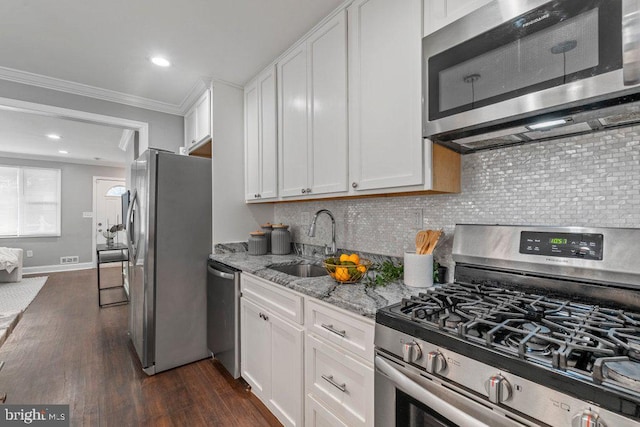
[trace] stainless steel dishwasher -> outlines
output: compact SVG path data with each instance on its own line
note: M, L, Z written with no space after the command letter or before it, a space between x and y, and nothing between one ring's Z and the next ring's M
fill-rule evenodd
M221 362L222 364L234 378L240 378L240 271L215 261L209 259L207 269L207 346L213 357Z

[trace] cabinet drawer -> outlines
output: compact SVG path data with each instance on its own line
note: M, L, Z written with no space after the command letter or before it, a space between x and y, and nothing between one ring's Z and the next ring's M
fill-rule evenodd
M271 283L261 278L245 273L241 274L241 285L242 297L254 301L275 313L286 319L301 325L303 324L303 297L276 284Z
M306 312L306 320L307 330L363 358L368 361L373 362L374 354L374 337L375 325L374 321L360 316L357 317L308 299L306 299L307 303Z
M345 423L338 418L325 407L310 395L307 395L306 404L305 425L308 427L349 427Z
M317 337L307 334L306 341L306 356L305 377L306 381L307 393L320 402L334 414L350 426L373 426L374 378L374 369L358 361L352 356Z

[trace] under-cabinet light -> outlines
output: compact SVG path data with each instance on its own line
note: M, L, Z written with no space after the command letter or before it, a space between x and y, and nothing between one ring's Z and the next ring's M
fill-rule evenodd
M566 119L555 119L557 120L553 120L536 123L531 125L527 126L526 127L531 130L536 130L549 128L568 123Z

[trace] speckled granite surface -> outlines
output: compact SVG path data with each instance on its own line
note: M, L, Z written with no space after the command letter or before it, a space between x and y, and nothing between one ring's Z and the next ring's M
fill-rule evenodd
M272 255L254 256L241 252L234 253L219 253L210 255L211 259L218 261L245 272L250 273L293 290L369 318L374 318L377 309L399 302L402 298L419 293L425 288L410 288L399 282L391 283L386 286L373 288L367 287L363 284L338 284L329 276L310 278L299 278L267 268L270 264L295 264L305 262L312 262L321 266L321 259L297 255Z

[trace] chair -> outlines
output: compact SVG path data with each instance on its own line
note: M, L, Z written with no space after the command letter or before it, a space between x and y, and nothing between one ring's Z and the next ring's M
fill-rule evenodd
M10 273L5 269L0 270L0 283L17 282L22 281L23 261L23 250L19 248L0 248L0 257L2 257L2 252L8 252L16 257L17 255L18 263L17 267L13 269L11 273ZM0 258L0 262L4 260Z

